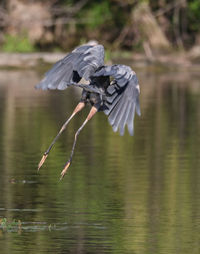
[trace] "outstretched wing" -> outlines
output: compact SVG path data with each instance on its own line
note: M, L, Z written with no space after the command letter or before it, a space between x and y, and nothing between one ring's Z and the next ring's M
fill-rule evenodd
M114 65L110 66L105 66L98 71L97 70L93 76L111 76L115 79L111 83L111 85L107 87L106 101L105 103L106 109L104 109L105 114L108 115L109 122L112 126L114 131L120 130L120 135L124 134L125 126L127 124L130 135L133 135L134 128L133 123L135 114L135 110L139 116L140 114L139 95L140 91L139 87L138 80L134 71L130 67L123 65Z
M49 89L57 89L62 90L66 89L70 85L79 82L83 77L85 80L89 80L89 77L100 67L104 64L104 47L101 45L97 45L93 46L89 45L84 45L76 48L70 53L65 57L56 63L45 75L43 79L35 88L40 88L44 90Z

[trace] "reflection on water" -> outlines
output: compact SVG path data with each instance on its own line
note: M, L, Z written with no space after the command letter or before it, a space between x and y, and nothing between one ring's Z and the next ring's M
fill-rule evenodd
M69 155L72 145L74 132L84 120L89 108L75 117L54 147L39 174L36 169L42 154L50 143L66 117L70 115L80 96L80 91L72 88L64 92L55 91L45 92L34 90L34 86L41 77L35 71L0 71L0 176L0 218L21 220L21 228L13 227L6 231L0 229L1 254L20 253L140 253L152 254L167 253L174 254L199 253L200 219L200 170L200 91L199 74L186 72L159 72L146 69L137 70L141 86L141 102L142 116L135 119L135 135L131 138L127 132L123 138L113 132L104 114L100 113L91 120L80 135L78 141L72 166L63 181L59 183L59 175Z

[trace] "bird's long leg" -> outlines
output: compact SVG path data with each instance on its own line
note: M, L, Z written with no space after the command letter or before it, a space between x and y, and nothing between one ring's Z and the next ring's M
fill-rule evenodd
M39 170L45 161L51 149L61 134L63 132L70 121L78 112L82 110L85 105L85 103L83 102L79 102L75 109L74 110L72 114L63 125L57 135L54 139L49 147L44 153L42 158L38 165L38 172Z
M95 115L98 110L99 109L93 106L90 111L86 119L80 127L75 134L74 141L72 148L70 157L66 164L65 164L64 168L61 173L61 176L60 181L63 178L67 171L67 170L70 165L72 161L72 159L74 152L75 147L77 140L77 138L79 134L88 121Z

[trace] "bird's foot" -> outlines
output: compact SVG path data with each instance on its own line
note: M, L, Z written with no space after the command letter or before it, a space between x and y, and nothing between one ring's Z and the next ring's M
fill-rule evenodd
M38 171L39 171L46 159L48 155L48 154L45 153L42 158L38 165Z
M62 180L66 173L71 163L70 159L65 165L64 169L62 170L60 180Z

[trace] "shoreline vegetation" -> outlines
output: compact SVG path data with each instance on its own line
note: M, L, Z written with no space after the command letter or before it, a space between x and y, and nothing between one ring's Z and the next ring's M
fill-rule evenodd
M196 61L193 57L191 53L181 53L177 52L165 55L161 55L157 56L150 60L146 55L142 53L138 53L127 51L114 51L116 52L109 53L109 57L106 57L105 62L110 62L115 63L119 62L129 63L134 66L139 67L154 65L159 65L165 67L169 69L171 68L173 69L186 68L195 70L199 70L200 66L200 61ZM42 66L51 65L66 56L67 52L45 52L23 53L10 53L0 52L0 69L7 69L11 68L20 69L28 69L32 68L37 69Z
M34 67L41 63L54 63L67 54L62 52L69 52L75 47L91 40L95 40L104 45L106 50L106 61L121 58L132 61L137 65L145 65L153 63L158 64L186 67L200 65L200 0L104 0L100 1L96 0L92 1L88 0L38 0L34 1L14 0L9 0L0 2L0 68L8 67L21 68L29 68Z

